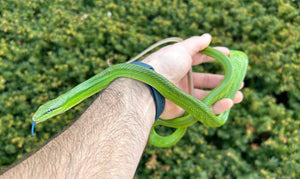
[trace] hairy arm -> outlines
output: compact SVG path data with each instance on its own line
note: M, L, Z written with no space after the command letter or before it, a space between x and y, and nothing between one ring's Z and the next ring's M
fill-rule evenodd
M134 174L147 141L149 133L154 121L155 112L155 104L148 88L145 84L131 79L121 78L113 82L88 109L76 122L34 154L9 170L2 175L6 178L52 178L56 177L65 178L132 178ZM155 71L163 75L181 89L187 92L187 73L191 66L214 60L198 52L208 46L211 40L211 36L207 34L200 36L195 36L176 44L165 47L147 57L144 61L154 67ZM214 88L222 81L223 77L219 75L215 75L194 73L194 87L195 97L201 100L208 92L197 88ZM215 103L212 107L214 113L219 114L229 109L235 103L240 103L243 97L241 92L237 94L234 100L228 99L223 99ZM169 119L177 117L184 113L183 109L166 99L166 105L164 111L160 117L164 119ZM228 55L229 50L223 47L218 47L218 49Z
M140 82L126 78L121 78L116 80L101 94L81 117L66 130L53 139L42 148L28 158L12 168L2 175L5 178L87 178L93 177L102 178L109 178L113 177L120 178L133 178L136 169L147 142L151 127L153 125L155 114L155 104L147 86Z

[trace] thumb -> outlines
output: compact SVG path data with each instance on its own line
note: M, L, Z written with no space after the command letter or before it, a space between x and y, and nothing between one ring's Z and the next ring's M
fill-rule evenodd
M194 36L185 40L181 42L180 42L182 46L186 49L189 54L190 55L192 56L205 48L210 44L211 40L211 35L207 33L204 34L200 36Z

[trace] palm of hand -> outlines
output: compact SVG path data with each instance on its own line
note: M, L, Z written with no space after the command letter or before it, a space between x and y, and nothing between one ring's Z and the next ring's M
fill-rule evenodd
M188 83L188 79L187 75L192 65L196 65L213 60L213 59L200 53L199 52L208 46L211 40L211 35L204 35L200 36L192 37L179 43L167 46L150 55L146 59L142 60L154 67L155 71L159 73L165 77L183 91L188 92L189 90ZM193 73L194 79L194 89L195 97L201 100L209 91L204 91L196 88L214 88L219 85L223 78L223 76L219 75ZM215 114L219 114L227 110L232 107L233 103L237 103L241 102L243 97L242 93L238 92L234 101L230 99L223 99L215 103L211 108ZM170 119L178 117L184 115L184 110L175 104L168 100L167 99L164 111L160 117L160 118L165 119ZM217 47L217 49L228 55L230 51L226 48L222 47Z

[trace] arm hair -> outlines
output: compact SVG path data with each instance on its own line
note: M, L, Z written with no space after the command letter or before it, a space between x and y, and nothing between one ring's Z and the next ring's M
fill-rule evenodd
M126 78L119 78L106 88L87 110L83 113L81 117L76 121L67 129L51 140L44 146L32 155L2 174L1 178L99 178L133 178L136 169L147 142L150 131L154 121L155 113L155 104L147 86L144 84L135 80Z

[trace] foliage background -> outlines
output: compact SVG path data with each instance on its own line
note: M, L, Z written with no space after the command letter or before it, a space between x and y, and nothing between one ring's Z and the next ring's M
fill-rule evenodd
M300 176L300 132L299 128L300 110L300 57L300 2L296 0L249 0L245 1L231 0L185 0L165 1L161 0L145 1L106 0L100 1L84 0L33 0L29 1L17 0L0 0L0 165L2 169L19 159L25 154L34 151L48 139L81 114L92 100L85 101L70 112L59 116L43 125L38 125L36 129L38 135L34 138L30 137L31 116L38 106L64 92L107 67L105 60L114 57L114 63L121 63L136 55L150 45L166 37L177 36L184 38L209 32L213 37L212 45L220 45L245 51L248 55L250 62L243 92L245 96L243 103L234 107L231 114L231 119L222 127L216 129L205 127L199 123L189 128L184 138L175 146L164 149L148 146L145 151L136 173L136 178L289 178L296 178Z

